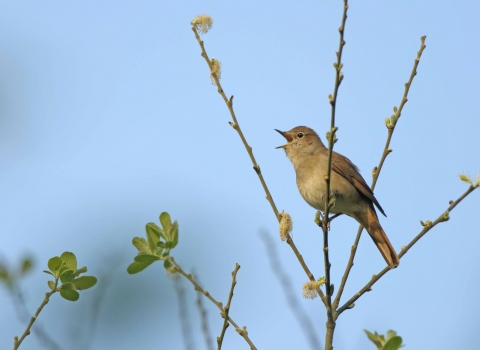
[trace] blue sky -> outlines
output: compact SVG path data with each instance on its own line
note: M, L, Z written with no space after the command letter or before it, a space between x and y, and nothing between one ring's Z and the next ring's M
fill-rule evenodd
M180 244L172 253L185 270L195 270L204 286L218 299L226 301L235 262L241 265L231 311L232 319L248 328L251 339L261 349L308 349L308 342L288 305L281 285L273 274L259 231L264 230L275 237L282 266L289 275L297 297L323 342L326 316L319 300L303 300L300 287L307 279L289 247L277 238L278 226L239 138L229 124L228 110L210 82L209 73L190 28L191 19L204 12L214 17L214 27L204 38L208 53L223 63L222 83L227 95L235 95L234 108L279 209L289 211L294 221L294 240L315 276L323 276L321 231L313 224L314 212L297 193L293 168L282 150L274 150L285 141L273 129L287 130L298 125L309 125L323 136L329 127L330 106L327 97L333 89L335 54L342 8L341 1L317 2L111 1L20 1L0 3L0 209L0 256L12 263L30 251L37 259L36 271L22 282L29 310L37 308L47 288L45 270L48 258L69 250L100 279L98 288L106 288L99 308L93 302L99 293L93 289L82 293L80 301L74 304L55 296L38 318L53 338L68 349L183 349L175 290L160 264L132 277L124 271L136 253L130 239L144 235L144 225L166 210L180 223ZM389 218L379 218L397 251L422 229L418 221L437 218L467 187L456 178L462 171L473 176L480 171L478 137L480 126L478 107L480 4L474 1L428 3L408 0L399 2L351 2L345 33L344 75L338 101L336 149L358 165L368 183L371 169L378 164L387 135L384 121L399 104L423 35L428 35L425 50L387 158L375 194ZM451 213L451 220L432 229L403 259L399 268L389 273L338 320L335 336L335 350L374 348L363 333L363 329L384 333L395 328L410 349L474 348L480 323L478 291L479 195L476 191ZM358 225L351 218L341 217L332 224L330 243L333 281L338 286ZM358 291L385 263L369 238L363 237L343 300ZM7 349L24 327L16 318L9 296L1 290L0 344ZM204 349L192 287L185 283L194 349ZM214 338L220 333L222 322L217 310L205 301ZM245 342L230 328L224 342L227 349L245 349ZM39 349L39 343L29 336L21 348ZM92 322L95 309L98 313L97 323Z

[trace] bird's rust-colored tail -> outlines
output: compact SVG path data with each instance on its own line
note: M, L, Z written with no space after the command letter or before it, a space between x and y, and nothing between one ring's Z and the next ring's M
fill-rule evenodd
M369 206L367 212L360 215L356 218L360 223L367 231L373 240L386 262L390 268L395 268L399 265L400 261L398 256L395 250L389 240L386 234L381 226L377 215L373 206Z

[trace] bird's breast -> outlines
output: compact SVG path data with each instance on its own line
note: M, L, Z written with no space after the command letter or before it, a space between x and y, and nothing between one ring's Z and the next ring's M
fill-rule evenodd
M335 201L334 206L330 208L330 214L343 213L352 216L354 212L360 211L359 205L361 205L361 199L359 194L355 187L346 179L338 174L332 171L330 185L330 193L335 194ZM297 172L297 186L301 195L309 205L318 210L324 211L326 184L324 174L321 169L311 169L312 171L303 171Z

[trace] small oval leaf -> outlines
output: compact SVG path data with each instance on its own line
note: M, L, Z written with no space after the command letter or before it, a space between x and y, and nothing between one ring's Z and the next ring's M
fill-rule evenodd
M134 237L132 241L132 244L138 249L139 253L149 253L149 246L147 242L144 238L136 237Z
M165 240L165 235L163 231L159 226L154 223L149 222L146 226L147 235L149 231L150 232L155 235L159 238L164 238Z
M77 290L85 290L90 288L94 286L97 282L97 278L93 276L82 276L78 278L72 281L72 282L75 286Z
M62 284L59 289L62 290L76 290L76 288L74 284L70 282L69 282Z
M83 273L87 272L87 270L86 266L83 267L75 271L72 277L74 278L78 277L81 273Z
M153 262L161 259L159 256L150 254L139 254L134 258L135 262L146 262L148 261Z
M48 263L48 267L52 273L56 276L57 276L57 272L58 272L62 265L62 259L59 257L57 256L50 259L49 259Z
M399 350L402 345L402 338L399 336L395 336L391 338L390 339L385 345L384 345L382 350Z
M76 290L72 290L68 289L69 290L60 290L60 295L65 299L71 301L76 301L78 300L80 295L79 294Z
M55 288L55 285L53 281L49 280L47 283L49 288L52 290Z
M160 215L159 219L162 225L164 233L167 234L171 227L172 226L171 221L170 215L166 212L162 212Z
M64 252L63 254L62 252L61 258L65 265L66 266L70 269L74 271L78 270L77 269L77 260L75 255L71 252Z
M153 263L155 261L137 262L136 261L134 262L128 266L127 271L130 274L135 274L140 272Z
M72 270L66 270L60 275L60 279L62 283L70 282L73 278L74 271Z

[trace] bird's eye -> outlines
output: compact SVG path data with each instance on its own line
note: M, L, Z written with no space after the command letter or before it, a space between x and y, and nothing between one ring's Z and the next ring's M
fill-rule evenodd
M299 138L301 138L305 135L301 132L297 134L298 139Z

